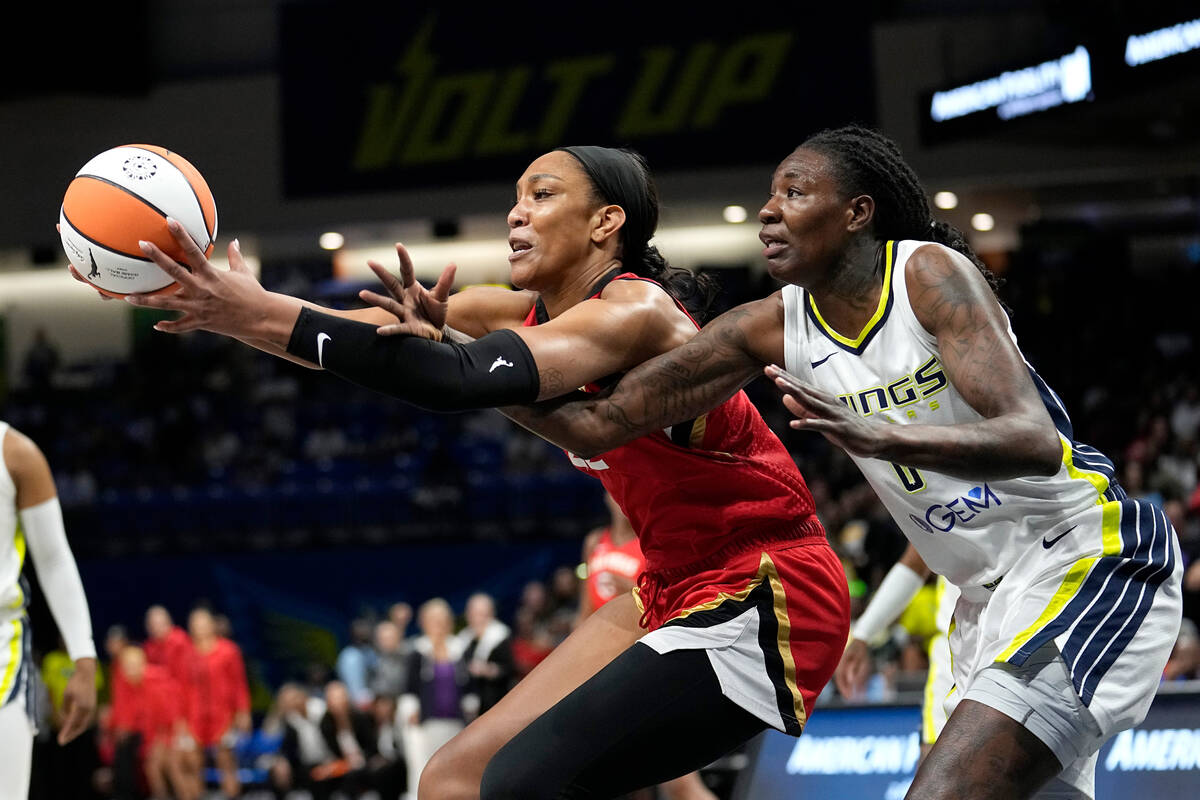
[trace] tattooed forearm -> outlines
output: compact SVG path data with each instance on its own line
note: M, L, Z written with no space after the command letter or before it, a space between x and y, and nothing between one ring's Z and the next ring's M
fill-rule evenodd
M644 363L627 373L615 386L605 393L585 395L578 393L530 407L503 410L507 416L537 434L583 457L599 454L653 431L705 413L726 400L760 372L762 363L748 352L745 319L747 312L737 308L712 323L685 345ZM544 394L547 386L548 370L541 373Z
M976 267L939 248L928 246L917 250L906 264L909 296L919 323L935 337L940 360L951 385L984 420L950 425L910 425L891 431L887 459L910 466L929 468L966 478L995 478L1054 473L1062 457L1057 434L1030 375L1029 368L1009 334L1007 317Z

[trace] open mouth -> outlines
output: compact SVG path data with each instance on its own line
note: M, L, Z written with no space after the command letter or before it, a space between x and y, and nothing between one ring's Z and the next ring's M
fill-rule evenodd
M786 241L765 233L761 233L759 237L764 244L763 257L770 258L779 254L787 245Z
M510 239L509 242L512 252L509 257L509 261L518 258L526 252L532 249L533 245L530 243L522 240Z

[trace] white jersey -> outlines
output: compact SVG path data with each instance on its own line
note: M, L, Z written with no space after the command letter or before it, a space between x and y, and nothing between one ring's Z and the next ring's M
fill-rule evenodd
M16 487L6 464L0 454L0 621L5 621L24 614L27 597L21 578L21 573L26 551L24 538L18 527L18 516L16 504ZM0 448L10 427L6 422L0 421Z
M1030 366L1029 370L1063 442L1064 461L1055 476L972 482L923 468L916 469L877 459L851 456L929 568L960 587L992 586L1057 521L1099 502L1122 498L1111 461L1095 450L1073 442L1070 422L1060 400ZM983 420L951 384L942 367L936 339L924 329L913 312L906 286L906 265L913 252L927 241L887 241L885 249L884 285L876 311L857 338L849 339L828 327L808 292L794 285L785 286L785 366L789 373L834 395L860 415L881 417L894 424L952 425Z

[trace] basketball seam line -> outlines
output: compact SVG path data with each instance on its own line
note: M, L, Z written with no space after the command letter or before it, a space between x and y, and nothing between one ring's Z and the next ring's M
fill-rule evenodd
M65 213L65 209L60 209L60 212L72 231L77 235L101 249L114 254L148 263L155 263L153 260L143 255L134 255L126 252L106 245L90 237L76 226ZM172 259L177 264L189 272L193 272L189 264Z
M205 224L206 233L208 233L207 226L207 222L204 211L204 207L195 189L187 175L180 167L168 158L151 150L135 145L126 145L125 147L129 149L139 149L163 159L179 173L191 191L197 203L201 219ZM214 204L214 224L212 233L208 237L210 246L215 243L216 221L215 201ZM168 156L174 152L164 148ZM207 251L207 246L200 248Z
M132 191L128 188L108 178L88 173L76 174L76 179L83 178L93 179L111 186L138 200L157 213L165 219L169 215L144 197ZM191 190L199 205L199 200L185 175L180 171L181 175ZM186 229L183 229L198 247L203 251L207 250L207 246L200 246ZM203 210L200 206L201 217L203 221Z

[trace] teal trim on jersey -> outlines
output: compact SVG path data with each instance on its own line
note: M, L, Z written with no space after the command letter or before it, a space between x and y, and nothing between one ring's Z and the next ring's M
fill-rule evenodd
M825 322L810 293L804 291L805 300L804 305L806 314L818 330L840 348L860 356L885 323L893 305L893 290L892 283L896 241L888 240L885 246L885 261L882 292L875 312L854 339L841 335Z

